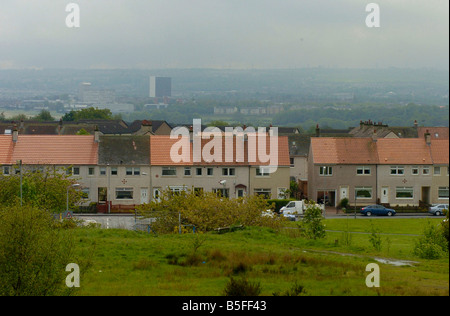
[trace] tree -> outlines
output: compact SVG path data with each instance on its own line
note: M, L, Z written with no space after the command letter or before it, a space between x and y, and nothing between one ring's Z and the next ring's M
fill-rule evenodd
M54 119L49 111L43 109L39 114L32 118L35 120L40 121L52 121L56 120Z
M22 204L43 209L55 213L59 213L66 209L67 195L69 196L69 207L76 205L81 199L82 193L73 186L75 180L69 178L69 174L66 174L65 170L53 170L49 169L39 170L26 170L29 166L23 166L22 187ZM14 174L6 175L0 174L0 206L11 207L21 205L20 174ZM14 166L14 170L18 170L18 166Z
M68 231L57 227L53 218L49 212L30 206L18 206L8 207L0 206L0 296L34 296L57 295L69 295L74 288L68 288L65 284L66 273L65 268L67 264L78 261L73 255L73 239Z
M302 229L302 233L306 238L311 239L315 239L324 238L326 234L325 230L325 226L322 221L323 219L322 213L322 209L316 204L312 201L308 201L306 205L306 209L302 220L300 224L300 228Z
M156 218L156 221L152 225L153 230L163 233L168 233L177 231L181 220L181 225L194 225L197 231L210 231L222 227L228 227L239 224L249 226L263 226L276 227L280 222L279 217L263 216L263 211L268 210L267 201L260 196L248 196L244 198L232 199L224 198L213 192L199 192L194 190L176 193L166 190L160 196L160 202L154 201L137 207L138 212L145 217Z
M92 107L91 107L83 109L74 111L75 110L72 110L64 115L62 118L63 121L69 121L90 120L88 119L95 120L110 120L118 118L116 117L118 116L113 116L111 111L108 109L100 109Z

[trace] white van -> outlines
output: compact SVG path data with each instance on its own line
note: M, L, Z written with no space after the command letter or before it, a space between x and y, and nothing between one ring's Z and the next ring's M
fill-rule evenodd
M302 215L304 211L304 201L290 201L288 204L280 209L280 213L284 215L282 216L289 217L294 217L300 215Z

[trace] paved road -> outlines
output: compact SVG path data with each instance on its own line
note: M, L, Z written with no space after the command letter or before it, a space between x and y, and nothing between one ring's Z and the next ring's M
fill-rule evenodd
M76 219L95 221L96 223L100 224L101 228L109 229L110 228L115 228L133 230L137 228L142 230L146 230L150 219L141 219L138 217L136 218L134 214L73 214ZM434 218L444 218L444 216L437 217L427 213L398 213L394 217L382 216L376 216L368 217L357 213L356 218L360 219L385 218L395 218L399 219L406 218L423 218L427 217ZM356 214L334 214L327 213L324 217L328 219L337 218L355 218L355 215Z

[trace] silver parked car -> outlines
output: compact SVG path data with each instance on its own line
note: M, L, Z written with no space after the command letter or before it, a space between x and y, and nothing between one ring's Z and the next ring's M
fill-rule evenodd
M444 210L448 211L449 209L449 204L433 204L429 209L428 213L438 216L440 215L444 215Z

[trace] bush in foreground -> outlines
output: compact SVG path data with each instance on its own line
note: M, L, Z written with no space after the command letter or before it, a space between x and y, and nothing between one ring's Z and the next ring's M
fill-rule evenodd
M161 233L170 233L178 230L179 223L183 226L195 226L196 231L211 231L217 228L224 227L230 227L234 225L277 227L281 222L282 218L275 216L264 216L263 212L268 209L267 201L263 197L257 196L250 196L243 198L234 199L224 198L212 192L198 192L192 191L182 192L175 194L169 191L162 192L159 202L155 201L137 207L138 212L145 217L153 218L157 220L152 224L152 229Z
M68 274L65 269L68 264L73 262L72 251L74 243L67 231L56 226L53 217L49 212L28 206L17 207L0 208L0 296L38 296L70 294L71 288L66 287L65 280Z

